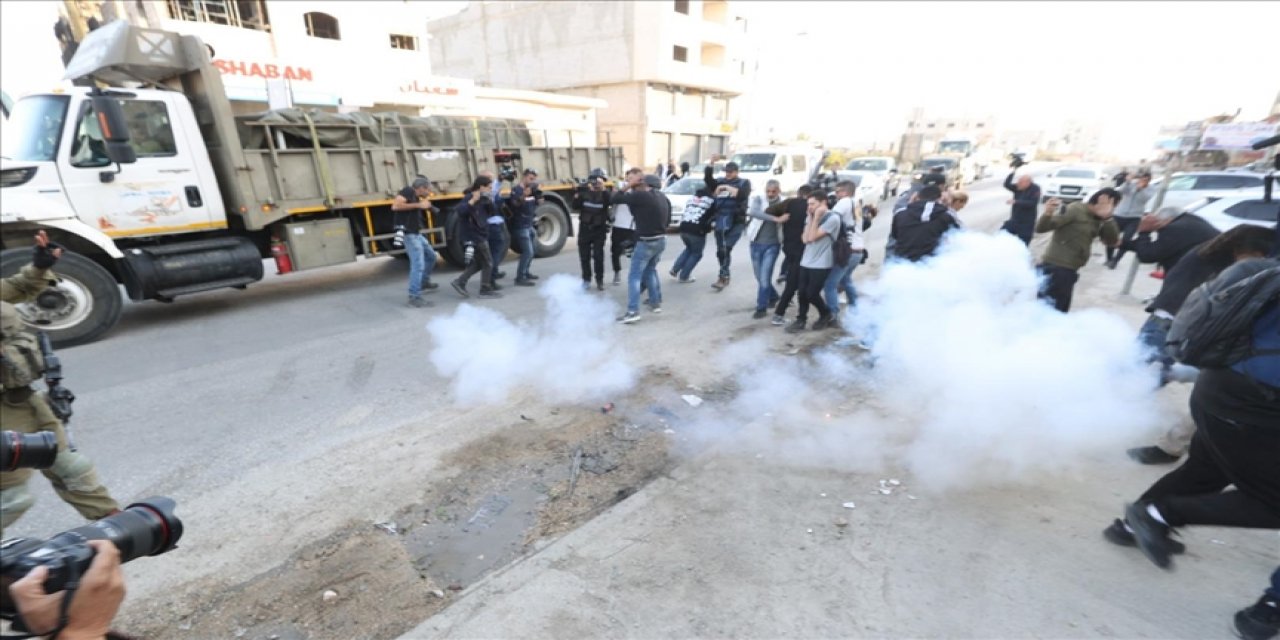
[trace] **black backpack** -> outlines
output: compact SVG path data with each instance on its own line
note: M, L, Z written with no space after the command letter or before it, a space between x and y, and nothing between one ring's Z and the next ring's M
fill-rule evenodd
M1198 287L1190 294L1174 319L1166 340L1168 353L1182 363L1201 368L1225 368L1254 355L1268 355L1274 350L1254 351L1252 343L1252 329L1256 320L1269 305L1280 299L1280 265L1273 260L1256 260L1254 265L1241 263L1218 278ZM1238 271L1253 271L1243 275Z
M852 246L849 241L848 234L849 230L841 217L837 214L832 212L827 215L835 215L840 221L840 228L838 233L832 238L833 246L833 255L834 263L840 267L844 267L848 266L853 252Z

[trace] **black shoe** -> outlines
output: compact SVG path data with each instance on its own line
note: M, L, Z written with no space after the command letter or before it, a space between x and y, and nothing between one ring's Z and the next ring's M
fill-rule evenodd
M605 287L603 279L602 278L596 280L596 284L598 292L599 291L604 291Z
M494 291L498 291L503 289L504 287L494 282L489 288Z
M1118 266L1119 260L1118 258L1108 259L1105 263L1106 267L1111 270L1115 270Z
M1167 453L1158 447L1154 446L1143 447L1128 449L1126 452L1128 456L1139 463L1148 465L1169 464L1178 462L1181 458L1180 456L1174 456Z
M407 305L414 308L426 308L434 306L433 303L425 300L419 296L409 296Z
M767 309L756 309L753 315L753 319L762 319L766 317L768 313Z
M613 276L612 285L617 286L621 284L621 280L620 273L615 271Z
M825 316L818 319L813 326L813 331L821 331L836 326L835 320L833 316Z
M451 287L460 295L464 298L469 298L470 296L466 290L465 285L456 280L450 282Z
M1280 604L1275 597L1263 596L1255 604L1236 613L1234 619L1235 633L1244 640L1270 640L1280 634Z
M1133 536L1138 547L1156 566L1171 571L1171 547L1168 543L1169 539L1170 527L1157 521L1148 511L1148 504L1140 502L1125 506L1125 518L1133 532Z
M529 273L531 274L526 274L525 278L531 280L535 280L539 279L539 276Z
M501 271L496 271L493 275L493 279L495 280L504 278L508 275L505 272Z
M484 288L482 287L479 293L479 297L484 298L499 298L503 297L501 293L498 292L492 288Z
M1103 537L1110 542L1119 546L1132 547L1136 546L1136 542L1134 536L1125 526L1123 521L1119 519L1115 519L1111 525L1103 530ZM1184 554L1186 549L1184 544L1171 538L1167 540L1170 553L1176 555Z
M513 282L517 286L531 287L536 286L535 283L530 280L526 279L518 279Z
M439 285L434 282L428 281L422 284L422 288L427 291L433 291L439 289Z
M807 321L803 319L797 319L784 330L789 333L799 333L805 330L807 325Z

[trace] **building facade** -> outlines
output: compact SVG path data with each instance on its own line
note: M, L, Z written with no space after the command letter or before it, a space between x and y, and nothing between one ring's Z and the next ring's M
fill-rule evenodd
M473 79L478 87L498 86L601 99L609 104L597 114L601 141L622 147L628 163L649 167L668 160L695 163L726 153L737 123L737 99L743 90L748 67L743 57L746 23L725 0L658 0L645 2L471 2L463 12L431 21L429 44L432 67L447 76Z
M433 3L380 0L349 2L266 0L110 0L98 4L104 21L121 18L142 26L198 36L209 46L236 115L278 107L293 106L332 111L394 111L411 115L448 115L510 118L524 121L531 127L548 135L536 137L539 144L592 146L596 144L596 111L606 104L601 100L556 94L480 87L470 79L433 74L428 51L427 21L439 13Z

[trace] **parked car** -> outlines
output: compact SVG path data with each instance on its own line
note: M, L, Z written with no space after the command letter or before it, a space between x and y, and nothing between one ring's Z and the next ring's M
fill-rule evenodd
M837 180L851 180L857 185L858 193L864 204L874 205L886 197L887 191L883 182L873 171L859 171L839 170L835 172Z
M1065 203L1086 199L1099 189L1112 186L1111 177L1103 167L1080 165L1072 165L1059 168L1047 174L1043 187L1041 203L1056 197Z
M1249 224L1271 228L1275 228L1280 211L1280 200L1276 199L1269 203L1256 196L1232 196L1217 198L1213 197L1200 199L1183 210L1205 219L1221 232L1243 224Z
M697 178L692 175L678 180L662 190L671 204L672 212L670 228L678 227L682 219L684 209L689 200L700 190L705 187L705 182L699 173Z
M1263 194L1263 182L1265 174L1223 171L1207 171L1177 173L1173 174L1161 206L1185 207L1203 198L1211 197L1218 198L1238 196L1260 199ZM1152 181L1152 187L1158 191L1161 187L1161 179Z
M881 200L897 194L899 178L895 158L884 156L868 156L851 159L843 169L849 171L862 171L872 173L883 183L884 189Z

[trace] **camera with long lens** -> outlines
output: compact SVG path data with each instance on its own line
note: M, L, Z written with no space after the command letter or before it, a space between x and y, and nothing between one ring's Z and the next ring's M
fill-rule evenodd
M1011 159L1010 168L1016 169L1026 165L1025 154L1021 153L1013 153L1009 156Z
M29 538L14 538L0 542L0 599L0 614L13 615L14 608L8 597L8 586L38 566L44 565L48 571L43 587L46 593L62 591L70 581L76 580L88 570L95 552L88 542L92 540L109 540L119 549L121 564L140 557L161 555L175 548L183 532L183 524L175 514L175 501L166 497L153 497L130 505L122 511L84 526L69 530L44 540Z
M504 164L499 167L498 178L500 182L514 182L517 178L518 175L516 170L513 166Z
M55 434L51 431L43 431L32 433L23 433L12 431L0 431L0 471L11 472L20 469L48 469L54 465L58 451L58 444Z

